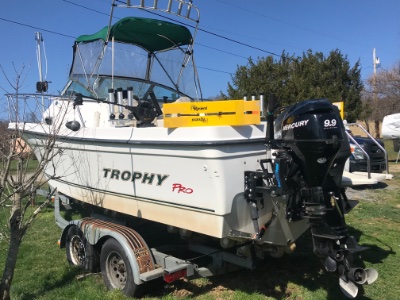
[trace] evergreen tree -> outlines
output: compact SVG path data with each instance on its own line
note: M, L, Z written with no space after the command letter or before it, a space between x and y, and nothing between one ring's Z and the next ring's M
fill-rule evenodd
M266 95L272 93L276 95L281 105L286 106L304 100L311 99L326 98L333 102L344 101L345 105L346 119L350 122L356 121L363 108L361 100L361 93L363 88L363 84L361 80L361 71L359 61L352 67L347 58L338 50L331 51L327 58L320 52L313 53L310 49L300 57L296 57L283 52L279 59L275 59L271 56L260 58L255 61L250 57L246 66L238 66L236 71L232 78L232 84L228 82L228 89L227 91L229 98L238 99L248 96L263 94Z

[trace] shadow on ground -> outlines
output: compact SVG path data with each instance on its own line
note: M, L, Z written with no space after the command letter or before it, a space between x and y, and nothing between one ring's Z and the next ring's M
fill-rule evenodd
M301 292L297 286L301 286L311 291L322 289L327 290L327 300L348 299L340 290L338 277L333 274L325 272L318 258L313 254L311 234L309 231L297 241L297 249L292 255L286 255L279 259L268 257L258 265L255 270L247 270L245 269L222 275L211 277L206 281L197 282L193 281L181 280L152 291L149 295L151 297L159 297L171 294L177 297L194 297L206 294L214 298L227 298L227 295L239 291L250 295L256 293L259 295L275 299L283 299L292 297ZM393 250L387 251L375 245L359 245L370 248L362 253L362 262L359 256L355 257L354 262L356 266L365 268L364 262L375 264L382 263L388 255L396 254ZM349 226L349 232L358 240L363 233ZM358 299L366 300L371 298L364 294L363 286L359 286Z

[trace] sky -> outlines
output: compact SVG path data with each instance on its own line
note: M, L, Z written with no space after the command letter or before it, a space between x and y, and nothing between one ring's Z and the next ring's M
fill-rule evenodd
M195 47L195 56L204 98L217 96L221 91L225 93L228 85L238 66L246 65L249 57L254 59L271 55L278 59L282 51L298 56L310 49L314 52L322 52L326 57L332 51L337 49L348 58L352 67L359 59L364 80L373 75L373 48L381 63L377 71L389 70L400 64L400 0L390 0L375 1L367 0L302 0L193 0L193 4L199 8L201 16ZM46 80L50 82L49 93L58 93L66 83L72 59L72 47L75 37L96 32L108 24L112 0L24 0L20 1L2 0L0 4L0 35L2 39L0 51L0 64L8 78L13 82L17 76L15 70L20 71L24 65L22 92L35 92L39 75L36 54L35 32L41 32L44 40L47 62ZM2 72L0 72L0 94L13 91ZM124 14L117 9L116 16L126 16L126 11L131 15L151 17L137 10L125 10Z

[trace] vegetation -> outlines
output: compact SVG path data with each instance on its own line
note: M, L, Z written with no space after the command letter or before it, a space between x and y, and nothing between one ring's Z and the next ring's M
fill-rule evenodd
M382 70L371 76L367 81L367 88L365 89L363 97L365 102L368 106L369 113L367 116L374 120L375 132L379 133L379 125L383 118L386 115L400 112L400 66L398 65L389 70ZM376 137L380 137L378 133Z
M346 119L350 122L355 122L363 110L363 105L361 99L361 93L363 89L363 83L361 79L361 68L358 62L352 67L347 58L338 50L332 51L327 58L320 52L313 53L310 49L300 57L295 57L284 52L280 58L276 60L271 56L254 60L250 57L247 66L238 66L236 71L232 78L232 84L228 83L228 97L232 99L238 99L244 96L275 94L281 105L285 106L300 101L308 99L326 98L333 102L344 101L346 109Z
M30 158L33 158L25 161L26 165L26 171L29 172L34 172L38 166L38 160L37 160L32 157ZM18 163L17 161L12 161L10 167L10 171L13 172L17 171Z
M41 146L41 163L33 162L34 158L35 146L29 147L22 139L26 124L26 116L30 116L41 114L42 110L40 105L32 106L28 105L25 97L19 94L19 90L23 81L22 77L24 68L19 73L16 69L15 79L13 82L8 79L0 64L0 68L5 76L7 81L16 93L12 96L8 96L9 114L10 125L13 131L8 131L5 123L0 123L0 132L2 137L0 141L0 207L5 210L0 229L0 237L3 241L7 241L7 246L2 252L8 254L3 259L4 264L0 281L0 299L7 300L11 297L10 292L19 251L24 237L41 210L48 204L50 199L48 199L41 205L32 210L31 206L35 204L35 190L46 182L42 182L42 175L48 164L57 153L57 149L53 151L55 143L55 135L50 134L37 147ZM60 125L53 125L55 134ZM51 178L56 178L56 175L50 175ZM46 128L43 128L45 133Z
M306 234L297 243L297 248L295 252L280 259L273 259L269 257L253 271L244 270L205 279L181 280L166 286L155 283L144 299L252 299L322 299L346 299L339 290L338 279L323 271L317 257L313 255L310 235ZM61 231L55 224L52 208L48 207L38 216L36 221L30 229L30 234L25 237L18 256L18 262L11 291L12 299L26 300L31 299L128 299L119 291L107 291L104 285L100 274L92 274L85 276L77 269L70 267L66 261L65 250L60 250L56 243ZM373 285L364 287L364 294L357 299L397 299L400 292L400 275L398 271L400 267L400 260L397 255L400 250L400 221L398 217L400 212L400 165L391 164L391 172L395 175L394 179L376 188L368 187L348 191L349 198L361 201L346 218L351 234L355 236L361 245L370 248L360 254L367 267L375 267L379 272L379 278ZM7 241L0 238L0 268L6 256ZM3 207L0 211L3 227L7 210Z

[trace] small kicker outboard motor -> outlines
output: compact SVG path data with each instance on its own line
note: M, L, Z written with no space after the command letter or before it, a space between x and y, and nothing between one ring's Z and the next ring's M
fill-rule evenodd
M358 290L357 285L374 283L378 276L377 270L353 267L351 254L366 249L359 246L353 237L348 234L344 216L345 212L344 206L347 199L340 187L345 163L350 154L350 147L338 109L325 99L304 101L288 107L273 121L273 113L274 103L270 100L268 111L267 146L274 156L261 162L262 174L255 174L263 179L264 189L268 189L272 195L280 196L285 194L288 200L286 213L286 217L292 221L308 218L311 229L314 252L321 260L327 272L337 272L339 276L339 284L344 294L350 298L356 297ZM246 197L247 202L254 202L254 198Z

